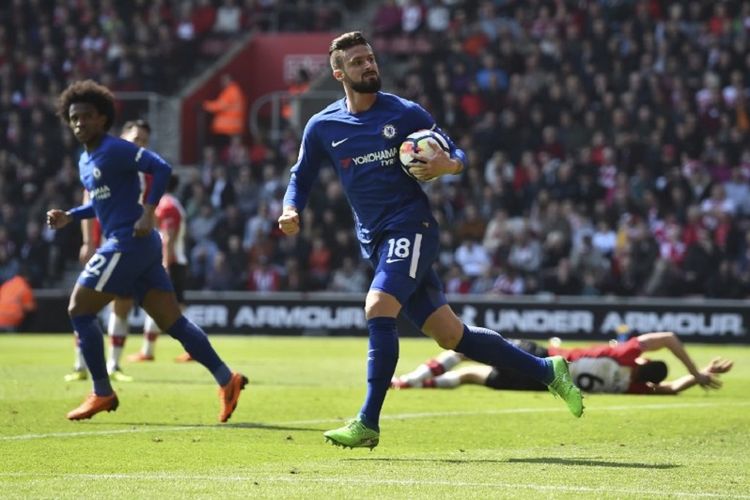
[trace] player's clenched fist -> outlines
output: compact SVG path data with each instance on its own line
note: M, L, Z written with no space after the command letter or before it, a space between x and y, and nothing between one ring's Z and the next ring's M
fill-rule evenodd
M300 222L298 213L294 207L285 207L281 215L278 220L279 229L286 235L293 235L299 232Z
M46 217L46 222L49 227L54 229L58 229L63 227L72 221L72 216L62 210L58 209L52 209L47 212Z

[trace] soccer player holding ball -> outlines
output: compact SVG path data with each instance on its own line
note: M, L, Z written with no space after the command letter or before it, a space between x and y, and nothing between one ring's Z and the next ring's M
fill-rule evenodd
M581 393L571 380L565 360L560 357L540 358L519 350L495 331L464 325L447 303L440 279L431 267L438 254L438 225L432 215L427 197L417 181L426 181L445 175L460 174L466 163L465 155L448 137L449 151L438 149L428 158L417 154L408 176L399 163L399 146L410 133L424 129L439 131L432 117L419 104L381 91L380 73L372 48L360 32L350 32L333 39L329 49L333 77L344 85L345 96L312 117L305 127L297 163L292 168L278 227L287 235L296 234L300 228L299 214L305 207L312 186L322 165L330 162L341 181L356 218L356 231L363 255L376 270L366 298L365 310L369 334L367 394L359 414L344 426L324 433L326 440L343 447L374 447L378 445L380 412L398 360L397 314L403 310L425 334L433 338L441 347L454 350L483 363L511 367L543 383L563 399L574 416L581 417L583 410Z

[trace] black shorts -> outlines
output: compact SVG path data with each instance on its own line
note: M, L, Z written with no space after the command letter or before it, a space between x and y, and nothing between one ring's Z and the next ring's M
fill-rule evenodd
M546 385L514 370L503 368L494 367L485 382L486 386L494 389L515 390L542 391L547 389ZM533 341L521 340L510 340L515 346L537 357L544 357L548 356L547 348L540 346Z
M168 273L176 295L178 303L183 304L184 302L184 294L186 286L187 270L187 266L183 264L170 264L169 266Z

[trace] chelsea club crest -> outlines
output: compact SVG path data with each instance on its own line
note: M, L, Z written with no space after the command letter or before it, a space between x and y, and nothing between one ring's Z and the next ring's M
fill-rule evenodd
M101 176L101 172L97 167L93 167L92 172L92 174L95 179L99 179Z
M396 135L396 129L394 125L390 124L387 124L383 126L382 135L387 139L391 139L395 137Z

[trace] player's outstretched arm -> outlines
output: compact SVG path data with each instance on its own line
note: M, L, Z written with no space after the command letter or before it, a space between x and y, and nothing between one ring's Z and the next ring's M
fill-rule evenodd
M654 332L638 336L638 339L644 352L667 348L679 359L695 379L697 383L704 387L709 388L712 383L710 376L699 371L697 367L688 354L684 346L677 336L672 332Z
M733 365L732 361L719 358L715 358L709 364L701 370L701 374L709 380L708 384L702 386L707 389L721 389L722 383L717 374L729 372ZM650 385L654 393L669 395L677 394L698 384L697 378L692 375L686 375L673 381Z
M730 371L733 366L733 361L721 358L722 357L715 357L703 371L713 374L717 374L726 373Z
M286 235L293 235L298 233L300 228L300 219L296 207L288 205L284 207L283 211L278 220L278 225L281 231Z

